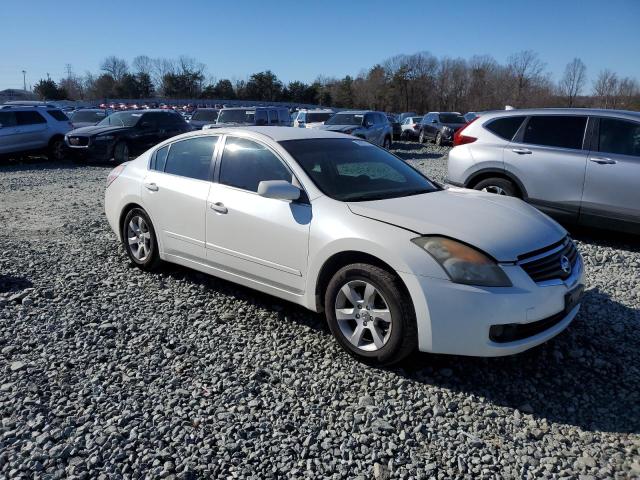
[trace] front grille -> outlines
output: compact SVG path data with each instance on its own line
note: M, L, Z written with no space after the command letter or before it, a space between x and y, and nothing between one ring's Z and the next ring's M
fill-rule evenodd
M550 317L537 321L525 324L515 324L491 325L489 335L491 341L498 343L505 343L520 340L531 337L551 328L561 322L567 316L563 311Z
M564 280L568 278L576 266L579 254L572 240L568 236L561 241L539 250L522 255L518 257L518 263L532 279L537 283L557 279Z
M89 142L89 137L83 136L69 136L68 139L69 139L69 143L70 145L75 147L76 145L77 147L84 146L88 146Z

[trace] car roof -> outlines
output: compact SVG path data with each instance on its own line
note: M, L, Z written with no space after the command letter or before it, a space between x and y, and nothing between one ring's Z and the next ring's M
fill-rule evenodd
M545 114L558 115L562 114L579 115L604 116L610 116L615 117L624 116L631 117L635 119L640 119L640 112L635 111L607 109L587 108L530 108L526 109L498 110L484 113L481 117L496 116L511 116L534 115Z
M381 113L387 115L383 112L380 112L372 110L344 110L336 113L345 114L357 114L376 113Z
M340 138L348 138L357 139L354 137L350 137L344 134L325 130L272 126L244 126L242 127L229 127L196 131L183 134L185 137L190 136L208 135L233 134L239 132L249 132L254 133L272 140L276 142L291 140Z

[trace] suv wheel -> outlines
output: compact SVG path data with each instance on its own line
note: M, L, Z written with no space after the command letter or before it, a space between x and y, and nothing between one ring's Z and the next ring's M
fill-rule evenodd
M358 263L345 266L336 273L330 281L325 293L324 303L327 320L331 331L342 348L358 359L366 363L385 365L396 363L412 353L417 348L417 329L414 310L410 297L404 291L402 284L397 276L381 268L368 264Z
M389 137L385 137L383 141L383 143L382 147L385 149L389 150L391 147L392 143L390 138Z
M435 145L438 146L442 146L442 134L439 132L438 132L435 139Z
M125 162L129 160L129 147L125 141L118 141L114 148L114 159L117 163L121 163Z
M519 196L518 191L513 182L507 179L498 177L484 179L477 183L473 188L477 190L500 195L513 196Z
M425 137L424 132L422 129L419 134L418 140L421 144L425 142Z
M122 225L122 238L125 249L128 255L135 265L144 270L152 270L156 268L160 262L158 251L158 246L154 228L146 212L140 208L133 208L126 215Z
M55 138L50 141L48 149L48 153L47 155L51 160L60 161L64 160L65 156L65 144L63 138Z

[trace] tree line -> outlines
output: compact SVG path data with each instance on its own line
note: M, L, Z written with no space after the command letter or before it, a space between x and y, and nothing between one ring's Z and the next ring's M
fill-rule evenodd
M394 56L354 76L347 75L341 78L319 76L314 82L293 81L286 84L269 70L252 74L245 80L218 79L207 75L205 64L184 55L177 59L153 58L144 55L134 58L130 65L126 60L113 56L105 58L98 73L87 72L84 76L74 75L69 66L67 76L56 82L48 78L40 80L33 90L43 99L96 100L110 98L188 98L265 101L279 101L328 105L340 108L363 108L387 111L479 111L504 108L507 104L517 108L532 107L596 107L640 110L640 86L636 78L622 77L607 69L601 71L589 82L586 65L577 57L568 63L560 79L554 82L544 63L535 52L527 50L512 54L503 65L488 55L465 58L436 57L427 52Z

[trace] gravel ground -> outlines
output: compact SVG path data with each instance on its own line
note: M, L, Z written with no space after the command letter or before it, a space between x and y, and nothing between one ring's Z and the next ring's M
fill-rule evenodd
M342 478L632 478L640 476L640 240L610 234L575 233L587 266L587 292L580 315L566 332L537 349L509 358L486 359L418 354L391 371L360 365L338 348L320 317L288 303L176 266L167 266L158 274L145 274L132 267L108 227L103 212L103 189L108 166L79 167L39 160L0 168L0 478ZM440 181L446 171L446 150L398 141L396 153Z

